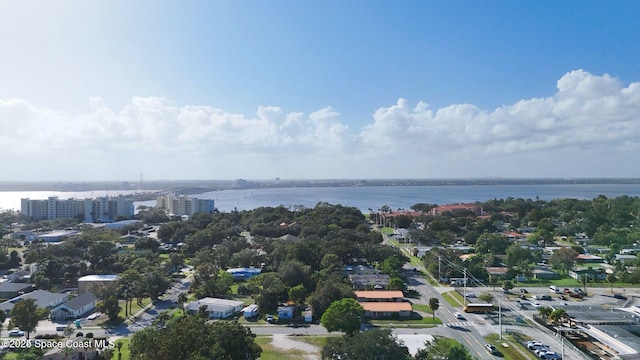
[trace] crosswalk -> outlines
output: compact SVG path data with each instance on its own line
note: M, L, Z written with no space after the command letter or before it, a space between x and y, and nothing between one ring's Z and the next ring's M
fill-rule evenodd
M468 321L464 322L458 322L448 323L444 323L441 325L448 327L471 327L475 325L475 323L473 322Z

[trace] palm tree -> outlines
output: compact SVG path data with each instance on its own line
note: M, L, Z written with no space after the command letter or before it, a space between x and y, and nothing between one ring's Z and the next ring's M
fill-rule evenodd
M184 293L180 293L177 298L177 301L181 308L184 314L185 309L184 308L184 304L187 302L188 298L186 294Z
M613 283L617 281L617 278L614 273L609 273L606 278L607 280L610 284L610 291L613 292L612 288L613 284Z
M434 297L433 297L429 299L429 306L432 310L432 314L434 321L435 319L435 313L439 307L439 299Z
M538 313L544 320L546 324L546 322L549 316L552 312L553 311L550 307L546 306L543 306L538 308Z
M549 320L553 321L553 323L557 325L558 322L564 318L567 314L565 309L561 308L557 308L550 312L548 316Z

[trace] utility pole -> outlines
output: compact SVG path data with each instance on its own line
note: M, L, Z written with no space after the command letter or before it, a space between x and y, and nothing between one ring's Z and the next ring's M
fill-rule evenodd
M562 336L560 337L561 341L562 357L563 360L565 357L565 351L564 342L564 338Z
M502 321L501 304L501 300L498 300L499 304L499 337L501 341L502 339Z
M438 255L438 283L440 284L442 283L441 270L441 257L442 256Z
M463 307L466 306L466 290L467 276L466 272L467 270L465 267L464 271L463 284Z

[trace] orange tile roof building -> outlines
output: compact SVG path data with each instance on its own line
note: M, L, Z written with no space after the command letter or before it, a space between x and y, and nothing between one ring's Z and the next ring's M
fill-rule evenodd
M403 292L399 290L392 291L355 291L356 299L360 302L404 302L404 297Z
M365 311L365 317L376 318L385 318L390 317L396 315L400 317L410 317L412 312L412 308L411 303L407 302L359 302Z
M445 212L467 211L471 211L475 216L481 216L485 214L482 207L476 204L453 204L451 205L445 205L436 207L431 210L431 215L440 215Z

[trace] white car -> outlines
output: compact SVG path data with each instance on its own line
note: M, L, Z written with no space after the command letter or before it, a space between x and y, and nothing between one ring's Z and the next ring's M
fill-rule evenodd
M540 341L538 341L534 340L534 341L527 342L527 348L532 350L539 347L543 345Z
M532 302L531 305L536 308L537 308L541 306L543 306L538 302Z
M541 347L536 348L534 352L537 356L542 357L545 353L550 352L550 350L549 346L545 345L539 346Z
M471 292L472 293L467 293L466 296L468 298L475 298L477 297L475 293Z
M536 344L528 345L528 348L531 350L537 350L541 348L548 348L548 346L540 343Z
M8 336L13 337L20 337L25 335L24 331L18 330L12 330L8 332Z
M464 318L463 314L462 314L458 312L454 312L454 317L455 315L456 319L464 319Z
M87 320L94 320L98 318L101 314L102 313L97 312L95 313L93 313L87 317Z

